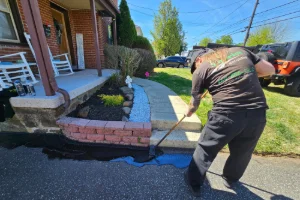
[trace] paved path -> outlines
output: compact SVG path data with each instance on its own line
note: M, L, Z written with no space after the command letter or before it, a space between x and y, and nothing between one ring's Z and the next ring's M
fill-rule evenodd
M150 199L179 200L195 199L188 193L182 177L184 169L177 169L172 166L147 166L139 168L122 163L115 163L95 161L53 160L48 160L46 155L43 154L41 149L33 149L21 147L11 150L0 148L0 199L18 200L51 199L85 199L89 200L98 199L112 200L127 199L146 200ZM206 183L203 189L203 194L202 199L226 199L230 200L235 199L271 199L276 200L283 199L300 199L300 160L284 158L267 158L255 157L250 164L248 169L241 181L242 183L236 191L228 190L222 185L220 176L227 154L220 154L215 161L210 170L208 177L211 187Z
M138 78L134 78L134 83L143 87L148 97L151 109L151 119L152 125L154 129L164 130L168 130L186 113L187 109L187 105L177 94L167 87L159 83L152 81ZM201 127L201 123L199 119L195 114L191 117L186 119L180 124L179 128L185 130L195 131L199 131Z
M186 112L188 107L187 105L177 94L167 87L159 83L152 81L138 78L134 78L134 83L143 87L148 97L150 105L151 113L151 120L152 126L154 130L152 136L150 140L151 144L156 144L176 122L180 120ZM195 114L193 116L182 121L177 130L172 132L172 134L166 138L160 146L167 147L194 148L200 136L201 122L199 118Z

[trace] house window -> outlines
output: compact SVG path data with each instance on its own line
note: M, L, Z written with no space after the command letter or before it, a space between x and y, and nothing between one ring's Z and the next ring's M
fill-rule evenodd
M12 13L8 0L0 0L0 41L15 42L20 42L19 39L18 33L15 25Z

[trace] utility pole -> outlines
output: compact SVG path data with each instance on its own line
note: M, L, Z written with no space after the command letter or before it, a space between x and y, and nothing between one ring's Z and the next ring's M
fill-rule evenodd
M257 7L259 3L259 0L256 0L256 1L252 15L248 26L247 28L247 32L244 40L244 46L246 46L247 41L249 37L249 34L252 24L256 11Z

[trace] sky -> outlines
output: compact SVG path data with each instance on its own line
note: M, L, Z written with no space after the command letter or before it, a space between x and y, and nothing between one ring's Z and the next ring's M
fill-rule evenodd
M192 49L193 45L198 44L201 39L207 36L211 37L214 41L224 34L233 34L232 36L234 43L244 42L245 32L241 32L249 23L250 18L244 19L251 16L256 0L202 0L172 0L172 4L179 10L179 18L183 26L183 29L186 33L186 38L185 40L188 44L188 50ZM285 23L289 28L288 34L285 35L284 42L289 41L300 40L300 0L260 0L256 13L258 13L255 17L252 26L257 26L263 24L281 20L285 20ZM128 5L130 10L131 16L135 24L141 27L145 38L146 36L151 42L153 38L149 32L154 29L153 24L154 15L156 14L160 4L164 0L127 0ZM285 19L299 17L291 20L286 20ZM268 11L267 10L277 7L279 8ZM291 3L285 6L280 6L287 3ZM253 31L258 28L253 28L252 31ZM275 18L271 20L267 19Z

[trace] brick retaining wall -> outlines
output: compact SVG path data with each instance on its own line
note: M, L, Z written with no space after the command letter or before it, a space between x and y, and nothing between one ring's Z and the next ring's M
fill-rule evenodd
M123 122L119 121L109 121L91 120L76 118L64 117L57 121L57 123L66 137L77 141L93 143L117 144L122 145L140 146L145 147L149 146L152 128L150 123Z

